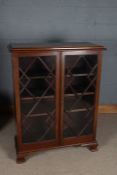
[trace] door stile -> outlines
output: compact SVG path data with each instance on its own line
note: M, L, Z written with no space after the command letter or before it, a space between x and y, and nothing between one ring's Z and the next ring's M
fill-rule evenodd
M60 81L61 83L60 71L61 73L60 66L60 53L57 53L56 58L56 110L55 108L56 112L56 137L58 145L60 145L61 141L61 127L60 122L61 118L60 120L61 116L61 113L60 108L61 110L60 101L60 88L61 90L60 86L61 88Z
M64 120L64 82L65 68L65 60L63 54L63 52L60 52L60 78L61 76L60 81L60 144L63 145L64 145L63 131L64 123L63 118Z

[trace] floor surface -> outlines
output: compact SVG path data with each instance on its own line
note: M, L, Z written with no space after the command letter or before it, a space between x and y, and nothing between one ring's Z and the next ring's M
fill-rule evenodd
M16 158L14 145L15 125L13 121L12 121L7 125L0 131L0 175L116 175L117 173L117 114L111 115L111 117L108 113L108 115L101 115L98 119L98 125L97 138L99 145L99 150L96 152L90 152L87 148L77 147L71 147L58 149L37 153L29 157L25 163L21 164L16 164L15 159Z

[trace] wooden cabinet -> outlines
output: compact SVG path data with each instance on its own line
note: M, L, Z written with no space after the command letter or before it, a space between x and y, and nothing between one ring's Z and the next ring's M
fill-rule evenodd
M14 83L16 116L17 132L16 140L17 156L17 161L20 162L24 161L26 156L30 153L35 151L70 145L77 145L88 146L92 150L96 150L97 147L96 136L97 112L98 108L99 84L101 72L101 65L103 46L87 43L63 43L65 44L41 45L20 45L22 44L11 45L12 58Z

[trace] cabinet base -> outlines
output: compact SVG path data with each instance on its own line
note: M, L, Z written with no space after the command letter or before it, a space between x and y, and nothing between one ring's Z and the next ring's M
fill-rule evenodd
M98 144L96 142L95 144L88 146L88 148L91 152L95 152L98 151Z
M18 147L17 141L17 137L16 135L14 139L15 141L15 145L17 158L16 159L17 164L18 163L22 163L26 161L25 157L26 155L22 153L19 152Z
M85 147L86 147L92 152L98 151L98 144L96 140L95 142L87 143L88 144L75 145L75 147L80 147L78 146Z
M34 152L38 151L42 151L41 150L37 150L33 151L35 150L31 151L30 149L30 152L22 152L18 150L17 143L17 137L15 137L15 141L16 151L17 156L16 161L18 164L22 163L26 161L25 157L26 159L26 155L27 156ZM98 149L98 144L95 140L95 142L91 142L86 144L77 144L73 145L75 144L71 145L66 145L67 148L67 146L71 146L80 147L78 146L87 147L90 151L94 152L98 150L97 147ZM59 146L57 147L53 147L56 148L61 147L59 148L64 147L66 146L64 146ZM42 150L47 150L46 148ZM51 149L52 148L50 148L47 149Z
M17 157L16 161L18 164L22 163L26 161L25 157L21 157L17 155Z
M94 142L86 144L81 145L84 147L86 147L92 152L98 151L98 145L97 141Z

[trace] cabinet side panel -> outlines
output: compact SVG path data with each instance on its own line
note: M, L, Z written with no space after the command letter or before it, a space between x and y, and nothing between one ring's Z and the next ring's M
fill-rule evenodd
M17 134L17 143L18 149L20 149L22 140L22 131L21 122L21 118L20 103L20 99L19 84L19 66L18 55L17 53L13 53L12 56L12 65L13 79L14 95L14 104L15 102L14 111L16 120Z

